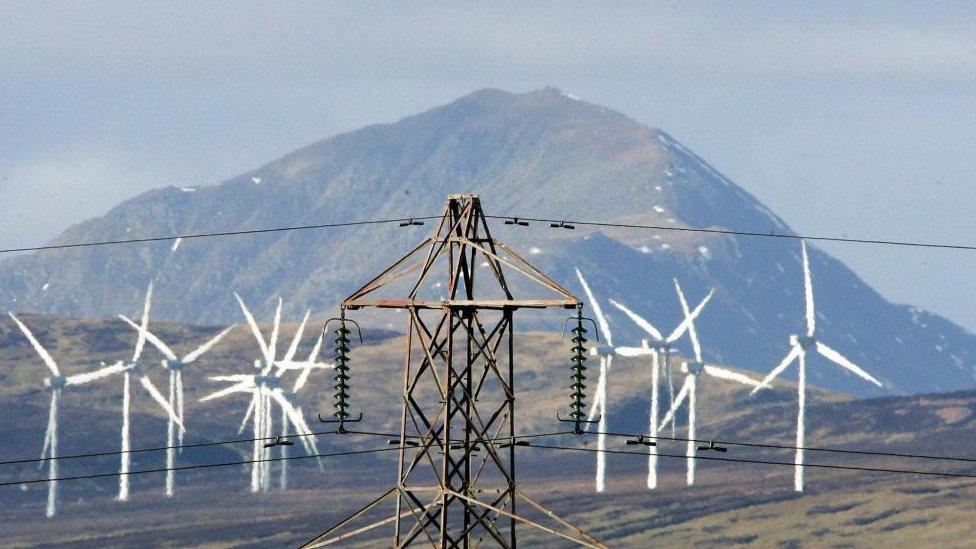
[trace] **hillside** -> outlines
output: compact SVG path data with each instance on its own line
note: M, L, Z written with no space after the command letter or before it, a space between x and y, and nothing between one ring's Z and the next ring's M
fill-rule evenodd
M765 206L662 130L645 126L619 113L546 89L522 94L486 89L395 123L372 126L319 141L257 169L215 185L172 187L146 193L65 232L55 243L250 229L435 214L451 192L479 192L488 214L650 223L654 225L790 233L789 227ZM324 318L344 295L418 241L428 227L400 229L394 225L301 231L128 246L44 252L0 261L0 307L25 312L92 317L137 311L147 281L157 280L159 319L202 324L237 322L238 315L231 291L237 291L266 315L278 296L284 296L292 317L308 306ZM797 242L753 237L692 236L661 231L588 230L554 231L541 224L514 228L500 225L494 235L528 254L558 280L576 291L572 267L583 266L601 296L622 299L663 326L674 325L679 315L670 280L679 277L695 296L715 286L717 299L701 320L709 359L764 372L780 359L788 337L802 326L801 278ZM822 331L819 335L885 382L881 391L833 368L812 367L812 380L823 387L866 395L951 391L976 386L976 337L948 321L917 309L887 302L841 263L815 248L812 257ZM620 339L636 340L640 334L622 318L611 319ZM556 322L529 325L551 330Z
M607 493L597 496L592 489L593 454L522 449L520 465L525 489L617 547L650 543L771 546L811 538L824 545L899 546L907 539L925 539L943 546L965 546L975 531L968 519L975 482L965 480L810 469L806 494L792 492L789 467L701 462L697 487L683 487L683 460L662 459L661 489L650 493L642 488L645 461L640 457L610 455ZM248 495L247 466L179 473L176 499L164 500L160 475L135 476L131 504L113 502L115 478L62 482L62 513L52 521L43 519L44 485L0 488L5 517L0 530L7 546L17 547L43 540L52 546L68 543L96 547L154 544L225 546L289 545L307 539L382 490L393 476L391 456L326 460L323 473L303 461L292 462L292 491ZM808 414L810 445L963 456L976 442L976 393L862 400L814 389ZM795 418L795 388L783 382L753 398L743 388L705 377L700 383L700 436L790 445ZM47 373L6 318L0 321L0 373L3 389L0 401L0 454L11 459L34 456L41 447L47 400L39 382ZM556 431L554 413L566 409L566 342L548 333L525 333L518 343L519 429L522 433ZM233 438L247 402L242 398L202 404L196 400L219 385L204 379L211 374L241 372L258 352L246 329L238 328L187 374L189 443ZM134 335L119 322L26 316L23 321L46 328L36 330L67 373L86 371L100 358L124 358ZM118 443L120 396L118 378L64 392L62 453L112 450ZM393 428L402 337L376 337L354 350L353 403L367 414L363 429L381 431ZM643 432L647 406L647 371L642 361L617 360L610 382L610 425L613 430ZM157 446L164 440L165 426L157 407L136 391L133 442L135 448ZM964 472L971 468L937 462L813 454L808 461ZM185 451L180 465L238 460L250 454L248 444ZM154 327L165 340L183 341L180 351L205 341L216 330L163 324ZM331 391L328 375L315 375L302 399L307 414L327 410ZM331 436L319 437L325 451L386 447L385 438ZM117 458L111 457L62 463L63 475L115 471ZM729 456L790 461L791 453L733 447ZM31 464L3 468L2 480L37 478L41 473ZM134 469L160 467L161 453L137 454ZM556 438L561 445L593 448L592 438ZM682 444L662 442L661 452L682 453ZM158 386L164 386L163 370L149 369ZM528 534L525 541L542 543L542 538ZM147 366L161 357L147 354ZM287 340L295 326L283 330ZM617 439L612 448L627 448Z

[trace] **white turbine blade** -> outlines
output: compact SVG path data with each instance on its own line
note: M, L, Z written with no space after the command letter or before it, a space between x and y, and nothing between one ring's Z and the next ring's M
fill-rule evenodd
M246 374L233 374L235 375L210 376L208 379L212 381L230 381L234 382L247 381L251 381L253 386L253 381L254 375Z
M760 390L769 386L769 383L780 374L795 360L801 355L802 350L798 345L794 345L790 351L780 364L769 373L753 390L750 394L754 394Z
M269 353L273 361L277 354L277 346L280 330L283 302L282 298L279 297L273 322L272 331L268 347L269 347Z
M713 377L733 381L754 387L759 387L760 383L745 375L720 367L709 365L704 365L704 372Z
M141 356L146 340L149 317L154 284L150 281L145 298L143 311L139 328L139 333L133 357L133 362L137 362Z
M606 397L607 370L606 357L600 357L600 366L597 387L595 393L587 419L588 422L592 422L604 400Z
M815 315L815 309L812 280L810 268L807 248L805 240L801 240L802 258L804 277L806 312L807 336L812 337L815 333L816 324Z
M314 449L309 440L312 432L307 424L301 411L290 403L284 396L280 388L269 392L271 396L281 406L283 411L290 421L295 427L298 434L307 435L301 437L303 446L305 446L306 450L310 455L314 453Z
M55 376L60 376L60 372L57 365L54 360L45 348L40 343L29 329L12 313L7 313L10 317L17 325L45 364Z
M332 369L336 366L332 363L313 362L301 361L279 361L274 364L280 370L278 373L278 378L286 370L303 370L307 368L316 369Z
M604 316L601 308L580 270L577 267L575 270L578 278L590 303L599 326L607 345L612 346L612 335L610 331L609 324Z
M680 338L683 334L697 318L705 306L710 301L714 294L714 289L712 289L698 305L675 329L667 338L666 342L670 343Z
M168 414L171 421L182 427L183 427L182 419L178 417L175 410L170 405L167 399L162 395L149 378L145 375L141 375L139 378L140 383L150 395L163 409Z
M617 301L613 299L609 300L611 304L622 312L649 335L657 341L660 341L663 337L659 330L648 321Z
M185 365L195 361L208 351L234 329L237 325L232 325L222 331L195 350L185 356L182 361Z
M242 433L248 422L255 412L258 401L261 398L260 393L257 389L253 389L250 391L252 394L252 398L244 415L238 431L238 434ZM254 421L256 426L255 429L260 432L260 426L256 416ZM257 438L262 435L256 435Z
M254 317L245 304L240 296L235 292L235 296L241 308L247 322L253 334L259 345L261 351L266 363L270 364L273 360L263 336L256 322Z
M126 370L126 366L122 360L112 365L103 367L94 371L68 376L65 379L66 385L78 385L86 383L109 376L120 373Z
M210 394L199 399L199 402L204 402L219 399L231 394L238 393L249 393L253 391L254 385L252 381L243 381Z
M310 353L308 358L308 362L312 363L316 362L317 359L322 347L324 335L324 329L319 335Z
M882 383L832 348L817 340L816 345L817 351L823 356L840 366L847 369L862 378L882 388Z
M297 352L300 342L304 334L305 327L310 316L310 309L307 309L305 314L300 324L284 357L284 360L288 361L292 360Z
M131 458L130 451L130 375L127 370L123 375L123 401L122 412L123 416L121 437L120 462L119 492L117 497L119 501L127 501L129 496L129 478L128 474Z
M60 390L53 390L52 395L49 414L49 424L48 429L50 437L49 444L49 467L48 474L49 484L48 499L46 509L46 515L49 519L54 516L56 511L57 495L58 463L57 459L58 455L58 432L57 428L58 406L58 401Z
M654 354L652 349L640 347L616 347L614 350L616 354L626 357L635 357L650 356Z
M301 373L297 379L293 387L292 392L296 393L303 389L306 384L312 370L312 368L305 368Z
M137 341L137 354L135 354L133 360L136 362L142 353L142 345L148 341L170 360L177 361L177 356L167 344L147 329L144 329L133 321L124 315L118 315L118 317L134 329L139 333L139 341Z
M662 429L671 422L673 422L677 411L688 395L691 388L690 380L694 377L690 375L687 376L683 385L677 396L674 400L669 410L660 424L660 428Z
M697 335L697 332L693 318L688 323L687 327L692 344L695 358L698 363L703 362L700 342ZM687 320L691 316L691 312L680 284L677 279L673 279L676 290L684 316Z

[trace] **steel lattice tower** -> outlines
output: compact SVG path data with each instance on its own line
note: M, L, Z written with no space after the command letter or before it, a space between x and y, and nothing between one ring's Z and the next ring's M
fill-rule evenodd
M435 547L466 547L490 541L504 548L517 546L516 525L522 523L585 546L602 547L600 542L524 494L516 482L514 315L519 309L580 308L579 300L504 244L493 239L477 195L450 195L433 234L341 303L343 311L370 308L405 309L408 321L404 359L397 481L391 489L308 544L313 547L339 542L392 523L394 547L429 543ZM506 272L545 290L550 298L528 299L515 297ZM385 503L396 500L393 515L361 525L356 524ZM381 298L382 290L406 281L406 298ZM435 300L420 296L433 287L442 292ZM526 517L525 511L542 516L538 521Z

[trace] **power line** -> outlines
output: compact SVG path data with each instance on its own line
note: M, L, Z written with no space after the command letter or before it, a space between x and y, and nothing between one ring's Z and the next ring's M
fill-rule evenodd
M558 228L570 228L574 225L632 229L653 230L720 235L760 237L782 239L851 243L968 251L976 251L976 245L963 245L914 241L841 237L817 235L804 235L731 229L699 228L641 224L616 223L610 222L495 215L484 216L492 219L515 220L522 222L540 222L556 224ZM0 249L0 254L57 250L128 244L146 243L231 236L263 234L316 229L399 223L407 223L417 225L416 221L439 219L439 215L399 218L288 226L257 229L183 234L143 238L96 241Z
M422 217L401 218L315 224L257 229L201 233L179 234L164 236L140 238L97 241L62 244L56 244L28 247L0 249L0 254L93 247L127 244L146 243L169 241L230 236L263 234L272 233L316 229L399 223L418 220L425 220L438 219L439 215Z
M642 437L644 439L700 443L705 444L713 442L720 445L783 450L800 450L816 452L903 458L976 463L976 458L970 458L950 456L902 453L862 450L854 450L837 448L815 447L806 446L802 447L788 445L712 439L694 439L668 436L611 432L601 432L593 431L582 433L588 435L597 435L602 434L608 436L632 438Z
M387 447L375 449L346 451L341 452L282 457L217 463L146 469L126 472L125 475L136 475L158 473L173 471L181 471L253 464L267 462L273 462L330 457L336 457L369 454L399 450L399 447ZM102 478L123 476L123 473L115 472L61 477L53 479L43 478L15 481L0 482L0 487L64 481Z
M656 225L634 224L563 219L555 219L490 215L485 215L488 218L550 223L562 228L572 228L566 224L573 225L593 226L617 228L640 229L739 236L762 237L784 239L882 245L957 250L976 251L976 245L964 245L894 240L839 237L815 235L803 235L769 232L750 231L730 229L714 229Z
M243 439L235 439L169 446L153 447L133 449L126 451L107 451L59 456L51 458L30 458L0 461L0 466L7 465L47 462L52 459L59 461L77 459L113 456L128 454L144 453L162 451L173 449L179 450L224 445L228 445L260 441L275 440L279 438L289 438L315 436L338 433L338 431L333 430L308 433L297 433L291 434L286 437L277 437L277 436Z
M908 469L895 469L847 465L830 464L804 463L801 467L832 469L871 472L902 474L911 474L959 478L976 478L975 474L928 471L923 471ZM611 454L630 455L647 457L649 453L620 450L601 450L597 449L536 444L531 443L521 448L533 448L566 451L577 451L595 453L602 452ZM740 463L774 465L795 467L796 463L780 461L696 455L694 459ZM660 453L654 453L659 457L689 459L687 455Z

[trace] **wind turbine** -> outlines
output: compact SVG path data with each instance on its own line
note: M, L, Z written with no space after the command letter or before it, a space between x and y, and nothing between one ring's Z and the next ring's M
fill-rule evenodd
M611 367L613 355L613 341L608 321L604 316L601 308L579 268L575 268L575 272L591 306L603 338L603 344L590 348L590 355L600 357L600 367L596 392L587 419L590 425L599 412L597 440L596 469L596 491L602 493L605 489L605 476L606 460L605 451L607 428L607 416L606 409L608 374Z
M710 300L713 294L711 292L697 305L695 310L685 315L685 319L665 338L659 330L651 323L619 302L611 299L610 303L625 314L651 337L651 341L643 339L640 347L628 347L622 346L615 349L618 355L629 357L651 356L651 397L649 419L649 440L655 442L659 432L659 386L660 368L662 364L667 368L670 393L669 403L673 405L675 400L670 372L669 358L672 345L689 329L704 307ZM657 486L657 451L655 445L649 445L647 488L654 490ZM672 430L675 422L671 422Z
M232 385L204 397L201 402L218 399L237 393L251 394L251 400L238 432L242 432L250 419L253 423L254 436L251 492L266 491L270 485L270 463L266 460L270 455L270 447L263 444L263 439L270 438L272 429L272 400L282 408L282 431L279 436L287 436L289 423L295 426L307 453L313 455L318 453L317 444L297 402L297 394L304 386L312 369L325 369L332 366L316 362L322 344L323 334L319 336L308 360L299 362L294 359L310 313L308 310L283 358L276 359L282 303L279 299L269 341L265 340L253 316L241 298L235 294L244 315L261 350L263 360L255 360L254 365L260 372L253 374L241 374L210 377L212 381L232 382ZM281 387L281 377L288 370L302 370L291 391L286 394ZM283 459L282 486L287 486L287 470ZM282 454L287 456L287 446L282 445Z
M701 348L693 318L684 294L676 278L674 284L683 312L688 323L688 330L694 353L694 362L684 361L680 369L686 374L684 383L676 399L662 421L662 426L669 423L673 425L676 414L682 404L687 400L688 418L687 450L686 448L687 464L686 482L689 486L695 483L695 458L697 446L696 440L696 407L697 377L703 373L716 378L733 381L754 387L759 387L759 382L739 373L703 362ZM710 449L719 449L712 444Z
M184 392L182 374L185 367L193 363L208 351L237 326L233 325L225 329L199 347L180 358L164 341L146 328L144 330L146 340L156 348L165 358L161 365L169 371L169 388L168 403L170 408L175 409L177 417L182 424L178 426L171 416L167 423L167 444L165 493L166 497L174 496L175 478L175 468L176 446L182 446L185 433ZM142 328L126 316L120 315L121 319L138 331Z
M48 496L46 510L46 516L50 518L56 515L58 478L58 405L62 390L67 386L82 385L110 375L122 372L125 365L121 362L91 372L67 376L62 375L58 366L52 356L40 343L26 325L21 322L13 313L7 313L29 341L35 351L51 372L53 376L44 379L44 383L51 391L49 415L41 456L41 460L46 460L48 464ZM44 461L40 461L39 466L43 467Z
M121 444L121 455L118 501L127 501L129 497L129 474L131 458L130 453L130 376L135 375L142 386L150 396L167 414L171 423L175 423L180 429L184 429L182 418L177 416L170 402L166 400L153 383L139 362L143 352L147 338L147 330L154 284L150 282L147 290L140 324L137 326L138 336L131 362L123 366L123 392Z
M752 392L754 394L761 389L768 387L770 382L787 369L794 361L798 361L798 407L794 485L795 491L803 492L803 473L805 434L806 379L806 363L807 353L812 349L835 364L876 385L882 387L879 381L835 350L815 338L816 320L812 279L806 242L801 240L802 261L804 277L806 315L806 335L791 335L789 339L791 349L781 363L772 370Z

